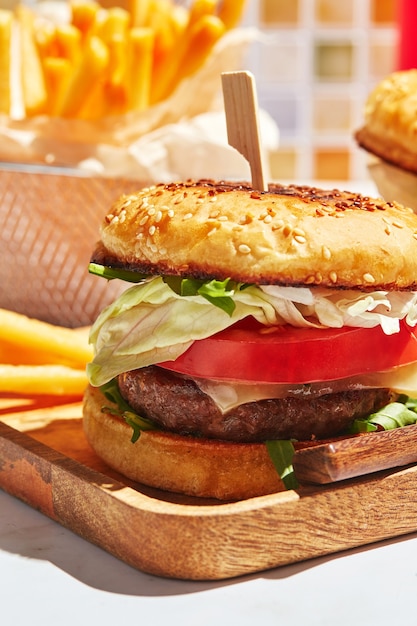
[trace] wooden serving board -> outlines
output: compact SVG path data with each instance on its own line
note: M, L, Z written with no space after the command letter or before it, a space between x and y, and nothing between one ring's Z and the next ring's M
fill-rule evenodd
M128 481L104 465L90 448L83 434L80 403L65 398L58 406L53 398L39 400L0 396L0 487L76 533L134 567L149 573L166 577L197 580L219 580L256 572L406 534L417 530L417 465L410 465L324 485L305 485L294 491L288 491L234 503L192 500L158 492Z

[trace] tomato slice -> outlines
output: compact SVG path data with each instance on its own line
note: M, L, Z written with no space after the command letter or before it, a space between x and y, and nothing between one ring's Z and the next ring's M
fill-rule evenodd
M231 381L269 383L305 383L340 379L361 374L387 370L399 365L408 364L417 361L417 328L413 329L401 321L399 334L386 335L379 326L370 329L345 327L340 329L296 328L288 325L270 328L261 325L250 317L235 325L206 339L195 341L189 349L174 361L158 364L166 369L194 377Z

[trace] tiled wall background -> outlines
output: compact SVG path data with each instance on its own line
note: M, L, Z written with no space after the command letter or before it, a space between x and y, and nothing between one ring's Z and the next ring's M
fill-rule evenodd
M272 115L280 129L280 148L271 158L271 174L274 179L329 180L366 179L366 157L353 141L353 131L362 124L365 99L375 83L395 69L397 56L396 0L248 0L244 23L260 27L264 39L253 46L247 63L256 76L259 104Z

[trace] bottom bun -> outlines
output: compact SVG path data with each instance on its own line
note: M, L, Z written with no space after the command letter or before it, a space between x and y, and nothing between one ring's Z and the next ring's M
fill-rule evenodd
M131 443L132 428L122 419L102 409L113 405L102 394L99 389L89 386L85 393L83 411L84 430L88 441L99 457L115 470L130 479L152 487L167 491L199 497L233 501L274 493L286 489L275 469L264 444L244 444L182 436L158 430L142 432L138 442Z

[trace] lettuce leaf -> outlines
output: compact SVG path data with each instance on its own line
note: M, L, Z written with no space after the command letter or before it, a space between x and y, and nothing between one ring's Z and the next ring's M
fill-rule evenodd
M355 420L350 430L351 433L372 432L378 430L390 430L417 423L417 400L402 395L397 401L390 403L379 410L365 418Z
M103 394L116 408L103 405L102 410L111 414L116 415L124 419L126 422L133 430L131 441L133 444L138 440L142 431L158 429L153 422L135 413L129 404L125 400L121 394L118 386L117 379L114 379L103 385L99 388Z
M266 442L267 450L277 472L284 484L287 490L295 489L299 486L293 468L293 458L295 451L293 443L289 440L271 440Z

